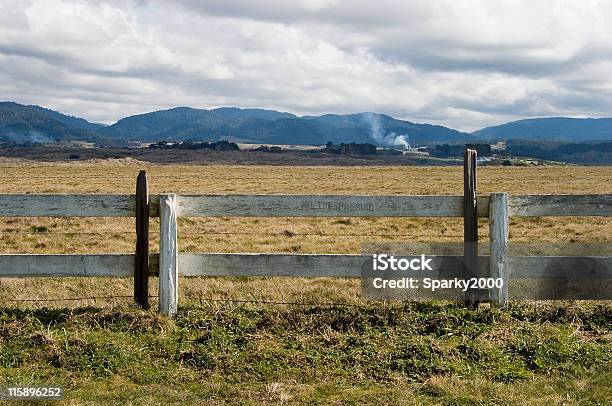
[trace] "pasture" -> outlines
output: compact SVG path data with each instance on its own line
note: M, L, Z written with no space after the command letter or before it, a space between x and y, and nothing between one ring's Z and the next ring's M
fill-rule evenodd
M541 403L604 403L609 395L612 311L609 303L539 303L513 304L506 312L490 309L466 310L452 304L371 304L360 299L358 281L342 279L234 278L194 278L181 280L181 310L174 321L131 307L132 279L23 279L0 279L0 376L11 382L53 381L65 384L71 393L68 404L82 404L95 395L98 402L143 404L154 398L173 403L189 400L198 403L250 402L289 403L486 403L498 398L502 404L521 404L541 395ZM0 193L133 193L137 170L147 169L151 193L274 194L463 194L461 167L321 167L152 165L126 160L94 163L41 163L5 162L0 168ZM182 252L213 252L358 253L362 243L379 241L462 242L462 219L393 218L220 218L180 218L179 246ZM134 251L133 219L53 218L1 218L0 225L1 253L109 253ZM479 168L478 191L483 194L502 190L511 194L612 193L612 167L485 167ZM510 241L575 242L612 242L612 218L519 218L510 220ZM151 225L152 249L157 248L158 226L155 219ZM488 221L481 219L479 235L487 239ZM150 293L156 294L156 280L152 279Z

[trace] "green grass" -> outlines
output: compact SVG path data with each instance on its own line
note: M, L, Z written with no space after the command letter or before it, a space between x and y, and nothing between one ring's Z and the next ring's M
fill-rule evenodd
M131 308L111 309L86 308L74 309L0 309L0 382L7 384L60 384L66 387L66 404L86 404L90 402L111 404L188 403L288 403L395 404L399 403L462 404L523 404L527 402L605 404L610 395L609 383L612 379L612 306L605 304L582 304L513 305L506 311L485 308L471 310L450 304L415 303L386 305L374 304L355 307L327 307L232 305L226 304L181 308L176 318L171 320L150 312Z

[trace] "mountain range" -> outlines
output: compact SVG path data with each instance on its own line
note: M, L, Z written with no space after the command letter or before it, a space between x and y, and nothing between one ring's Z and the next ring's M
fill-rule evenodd
M126 117L109 126L90 122L84 119L67 115L35 105L24 105L12 102L0 102L0 141L51 143L66 141L87 141L102 145L124 145L130 141L140 141L151 142L163 140L180 140L201 141L226 139L230 141L272 144L323 144L327 142L368 142L380 145L395 145L489 141L509 139L573 141L612 140L612 118L582 119L561 117L520 120L467 133L439 125L415 123L371 112L344 115L328 114L317 116L301 116L272 110L225 107L210 110L179 107Z
M473 135L479 138L489 139L493 138L539 140L573 141L574 142L600 140L612 140L612 118L582 118L552 117L550 118L541 118L520 120L496 126L488 127L474 132Z

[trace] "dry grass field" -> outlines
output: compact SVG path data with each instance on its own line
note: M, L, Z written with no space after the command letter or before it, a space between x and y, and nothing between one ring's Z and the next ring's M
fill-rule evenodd
M462 194L462 167L320 167L152 165L128 159L100 161L93 163L33 163L5 162L0 168L0 193L133 193L137 172L143 168L147 170L151 193L274 194ZM358 253L362 243L384 241L419 242L458 242L462 240L462 219L432 218L180 218L179 249L190 252L281 252L304 253ZM132 219L96 218L0 218L0 253L111 253L132 252L135 241ZM612 167L480 167L478 185L480 195L502 190L512 194L555 194L612 193ZM358 301L358 286L354 281L310 279L290 284L286 281L258 279L236 282L227 278L187 280L182 284L183 296L250 297L255 292L264 300L320 300ZM512 219L510 230L510 241L531 242L612 242L612 218L550 218ZM87 278L78 280L16 279L3 281L0 303L10 299L106 296L131 294L131 280L114 279L110 282ZM158 224L154 219L151 226L153 252L157 246ZM479 235L486 241L489 229L486 220L481 220ZM56 302L60 306L80 306L91 301ZM119 304L123 299L109 300L107 304ZM29 303L34 307L50 303ZM278 289L279 284L290 288Z
M157 315L154 310L144 311L132 307L132 280L128 278L0 279L0 383L59 383L67 389L64 404L403 404L542 404L605 404L608 399L612 357L611 306L605 303L514 303L503 312L485 306L472 311L450 303L367 304L360 297L358 281L342 279L238 278L180 278L181 307L174 321ZM151 193L274 194L462 194L462 171L460 167L319 167L150 165L128 160L90 162L35 164L6 161L0 165L0 193L133 193L137 172L144 167L148 171ZM289 218L182 218L179 225L181 251L197 252L357 253L365 241L462 241L461 219ZM134 245L133 219L1 218L0 223L0 253L71 253L132 252ZM612 167L480 168L479 194L505 190L511 194L612 193ZM606 218L511 219L511 241L580 242L612 242L612 219ZM152 222L153 252L157 244L158 223ZM487 224L482 220L480 238L487 240ZM150 280L150 294L156 295L156 279ZM279 304L270 302L298 302L303 305ZM56 300L95 297L99 299Z

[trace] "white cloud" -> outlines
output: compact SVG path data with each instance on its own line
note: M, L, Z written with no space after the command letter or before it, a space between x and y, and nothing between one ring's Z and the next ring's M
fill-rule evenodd
M111 122L126 115L181 105L208 108L223 105L273 108L300 114L343 113L373 110L412 120L432 122L469 130L521 117L548 115L607 116L612 108L612 80L608 73L612 65L612 2L584 1L433 1L429 2L324 0L289 2L279 0L259 1L83 1L36 0L32 1L0 1L0 99L39 104L94 121Z

